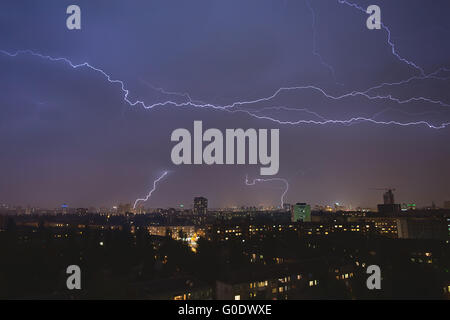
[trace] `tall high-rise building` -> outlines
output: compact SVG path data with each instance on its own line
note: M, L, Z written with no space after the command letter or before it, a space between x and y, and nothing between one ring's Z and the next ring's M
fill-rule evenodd
M193 209L194 214L201 215L206 215L208 207L208 201L206 198L202 197L195 197L194 200L194 211Z
M69 209L68 205L64 203L64 204L61 205L61 211L63 214L67 214L69 210Z
M383 198L385 206L386 205L392 205L395 203L394 199L394 195L391 189L388 190L388 191L383 194Z
M401 205L395 203L393 191L392 189L388 189L383 195L383 204L380 204L376 207L378 207L378 212L384 214L393 214L397 213L401 211Z
M297 203L292 207L291 214L291 221L294 222L299 222L300 220L304 222L311 222L311 206L305 203Z

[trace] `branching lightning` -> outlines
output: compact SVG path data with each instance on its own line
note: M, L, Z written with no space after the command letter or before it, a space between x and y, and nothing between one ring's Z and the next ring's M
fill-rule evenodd
M266 107L260 108L256 110L241 110L244 111L248 111L254 113L260 113L267 110L274 110L292 112L302 112L308 114L310 114L324 121L328 120L327 119L316 112L310 110L306 108L295 108L284 106L274 106L272 107Z
M381 21L381 27L386 31L387 35L387 42L388 44L391 48L392 54L399 60L407 64L418 71L419 71L422 76L426 75L423 69L423 68L419 66L415 63L399 55L399 54L396 49L395 44L392 42L391 33L390 29ZM340 4L344 4L348 6L353 7L366 14L366 10L357 4L350 2L346 0L338 0L339 5Z
M189 93L184 93L172 91L168 91L163 88L159 87L157 87L141 79L142 82L153 90L162 93L160 94L168 95L177 96L181 98L187 99L188 102L190 102L202 104L206 104L205 102L197 100L192 99Z
M283 178L276 178L260 179L262 178L255 179L251 182L249 182L248 177L246 174L245 183L248 186L253 186L257 184L255 183L262 182L280 181L283 182L285 184L285 188L281 196L280 201L281 208L285 207L284 206L284 199L289 189L289 184L287 180Z
M425 120L405 122L392 120L386 121L376 120L372 118L357 116L346 119L328 119L308 109L297 109L314 115L319 119L304 119L289 121L260 113L268 108L257 110L250 110L244 107L255 107L259 104L272 101L283 93L294 91L303 91L316 92L331 101L340 101L357 97L363 98L369 101L386 101L400 105L412 103L422 103L449 108L450 104L440 100L422 96L415 96L403 99L395 97L391 94L370 94L375 90L382 88L408 84L414 81L430 79L445 81L450 80L450 75L445 77L441 73L450 71L450 69L442 67L432 73L426 74L423 69L414 62L402 57L397 51L391 37L391 31L385 24L381 23L382 28L387 34L387 43L390 47L393 55L400 61L410 66L421 73L407 79L395 82L386 82L375 85L363 91L352 91L338 95L334 95L315 85L309 85L279 88L272 94L268 96L246 101L236 101L227 105L217 105L192 99L190 94L169 91L147 84L154 90L168 96L177 96L185 101L180 102L169 100L148 104L141 100L130 98L130 92L123 80L113 79L111 75L102 69L86 62L77 64L65 57L54 57L38 53L31 50L19 50L15 52L0 50L0 53L13 57L23 54L27 54L54 62L62 62L74 69L85 68L100 74L110 83L119 85L122 92L124 102L133 107L138 106L148 109L167 106L201 108L236 113L243 113L253 118L270 121L282 125L297 125L301 124L318 125L349 125L364 122L380 125L413 126L422 125L432 129L443 129L450 125L449 121L438 124L434 124ZM313 54L319 57L322 64L328 68L334 75L334 69L323 60L317 51L315 35L315 14L308 0L305 0L311 11L313 18ZM338 0L338 4L344 4L367 14L365 10L360 6L345 0ZM283 111L292 111L296 109L287 107L276 107Z
M156 189L157 183L165 177L168 173L168 171L164 171L162 175L157 178L153 183L153 187L150 191L145 198L136 199L134 203L133 209L135 209L138 203L142 201L145 202L150 198L152 194Z
M0 49L0 53L12 57L17 57L21 55L28 55L53 62L63 63L73 69L87 69L99 74L111 84L120 88L123 101L131 107L141 107L145 109L152 109L158 107L181 107L198 108L233 113L242 113L254 119L269 121L281 125L342 125L347 126L363 122L384 126L398 126L402 127L415 126L423 126L433 129L443 129L450 126L450 122L443 122L439 124L434 124L424 120L405 122L392 120L386 121L376 120L382 114L390 110L416 116L439 112L432 110L420 113L412 113L390 108L385 109L376 113L370 117L357 116L346 119L330 119L314 111L304 108L293 108L289 106L266 106L268 102L273 102L278 97L285 93L303 91L316 93L331 102L342 101L358 97L370 101L386 101L398 105L406 105L412 103L421 103L438 107L450 107L448 102L424 96L411 96L407 98L399 98L391 94L376 94L377 90L410 84L416 81L431 80L446 81L450 80L450 68L442 67L433 72L427 74L421 66L399 54L395 44L392 39L391 30L381 21L381 26L387 36L386 44L390 47L393 56L399 61L406 64L414 71L414 75L406 79L393 82L385 82L374 85L364 90L347 92L339 94L331 94L321 87L309 84L300 86L286 87L281 87L275 90L272 94L246 101L236 101L226 105L219 105L192 99L191 94L171 91L146 83L151 89L167 97L177 97L178 100L168 100L148 104L142 100L131 98L129 90L123 80L115 79L107 72L101 68L85 62L76 64L66 57L55 57L30 50L21 50L10 52ZM317 49L316 16L309 0L305 0L312 15L313 44L312 49L313 55L317 57L321 64L328 69L336 82L335 69L325 61ZM289 112L302 112L315 117L314 119L284 120L263 113L269 110L275 110ZM251 183L246 175L245 184L249 187L261 182L282 181L285 187L280 199L281 208L284 206L285 197L289 189L289 184L287 180L282 178L254 179ZM136 199L133 208L135 209L139 202L148 201L156 189L158 183L169 173L166 171L153 182L153 187L145 198ZM357 4L344 0L336 0L340 4L354 8L367 15L366 10Z
M417 77L413 77L398 83L384 83L361 92L355 91L336 96L327 93L324 89L312 85L292 87L282 87L275 91L275 93L269 96L248 101L238 101L228 105L221 106L208 103L201 103L192 101L181 102L177 102L169 100L151 104L147 104L143 101L139 100L132 101L129 97L130 93L123 80L112 79L110 75L103 70L86 62L78 64L76 64L66 58L43 55L30 50L20 50L13 53L4 50L0 50L0 52L11 57L15 57L21 54L27 54L54 62L64 62L74 69L85 68L92 70L104 76L108 82L119 85L123 93L123 98L124 102L131 106L140 106L146 109L150 109L167 106L204 108L209 109L225 111L233 113L244 113L256 119L271 121L283 125L292 125L305 124L318 125L337 124L346 125L358 122L367 122L379 125L392 125L403 126L424 125L433 129L441 129L447 127L449 123L443 123L439 125L434 125L426 121L406 122L392 121L377 121L371 118L359 117L355 117L345 120L333 120L329 119L320 121L312 120L306 120L286 121L277 119L266 115L261 116L247 110L237 108L246 105L254 105L258 103L271 101L284 91L313 90L323 95L324 97L335 101L357 96L361 96L371 100L386 99L399 104L404 104L415 101L420 101L447 107L450 107L450 105L444 102L424 97L414 97L403 100L388 95L384 96L380 95L371 96L366 93L376 88L384 86L406 83L415 79L424 79L428 76ZM436 78L437 71L429 74Z
M305 2L311 13L312 17L312 27L313 33L312 37L313 41L313 52L312 50L313 55L317 57L322 65L328 69L332 76L335 82L338 84L336 77L335 69L328 63L323 59L322 55L318 52L317 48L316 27L316 15L311 4L309 0L305 0Z

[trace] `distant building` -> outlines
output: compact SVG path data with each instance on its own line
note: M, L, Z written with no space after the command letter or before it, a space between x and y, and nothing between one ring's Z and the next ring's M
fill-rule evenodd
M61 205L61 210L60 212L64 214L67 214L69 212L69 208L67 204L65 203Z
M401 206L401 210L404 211L411 211L416 210L416 204L409 204L403 203Z
M383 204L380 204L376 207L378 207L378 212L382 214L392 214L397 213L401 211L401 205L395 203L394 195L392 189L387 190L383 195Z
M193 209L194 214L199 215L206 215L208 207L208 201L206 198L202 197L195 197L194 200L194 211Z
M397 224L398 234L398 238L403 239L434 239L443 240L447 239L448 235L448 227L449 221L442 218L400 218Z
M445 201L444 204L444 209L450 209L450 201Z
M395 203L394 199L394 195L391 189L388 190L388 191L383 194L383 198L385 206L386 205L392 205Z
M225 272L222 279L216 281L216 300L275 300L298 299L307 296L321 285L319 279L316 274L326 271L323 261L309 259L311 260L300 263L294 263L278 265L265 266L258 268L241 268L232 272Z
M81 215L86 215L88 213L88 209L86 208L77 208L76 210L76 214Z
M130 203L124 204L120 203L117 209L117 213L123 215L133 212L133 208L131 204Z
M148 226L147 229L150 235L163 237L166 236L173 238L175 240L186 240L191 245L196 245L195 241L197 240L198 236L205 236L205 231L201 228L193 226L171 225L173 226Z
M447 222L447 227L448 233L448 237L450 237L450 217L448 217L446 218ZM450 293L450 287L449 289L449 295Z
M300 220L304 222L311 222L311 206L305 203L297 203L292 207L291 214L291 221L294 222L299 222Z
M291 211L291 204L284 203L283 206L283 210L289 212Z
M380 204L376 207L378 207L378 212L382 214L393 214L397 213L401 211L401 205L399 204Z
M346 210L345 206L340 204L341 203L335 203L334 206L334 212L344 211Z
M156 279L148 281L138 282L134 284L134 290L138 296L142 296L146 299L157 300L210 300L214 298L213 289L209 284L195 279L187 278L169 278L165 279Z
M134 209L135 214L145 214L145 209L144 205L139 205L135 208Z

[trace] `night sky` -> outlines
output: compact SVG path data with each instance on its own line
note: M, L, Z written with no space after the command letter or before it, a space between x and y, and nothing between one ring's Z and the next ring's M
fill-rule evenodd
M43 55L67 58L75 64L86 62L125 83L131 101L142 100L148 105L169 100L178 103L186 102L185 92L193 99L220 106L272 96L281 87L313 86L334 97L416 77L406 83L382 86L367 93L388 98L370 99L359 94L335 100L312 88L283 91L268 101L239 105L234 111L168 104L147 110L140 105L132 106L126 103L120 85L108 82L102 74L88 68L73 68L62 60L58 62L25 53L12 57L0 52L0 203L52 207L65 203L72 207L91 206L111 206L120 202L132 203L149 192L154 180L165 170L171 171L145 205L151 207L190 205L194 196L207 196L211 207L250 205L279 205L284 184L276 181L245 186L245 176L259 178L259 166L221 166L174 166L170 158L172 131L178 128L192 129L194 120L202 120L204 128L280 128L280 171L276 177L288 179L290 186L285 201L289 203L331 204L338 202L348 205L373 207L382 200L382 192L370 188L395 187L397 202L416 203L421 206L450 200L450 126L436 130L422 123L408 126L357 121L344 124L316 123L281 124L267 119L258 119L248 113L293 122L300 120L346 120L356 117L371 118L379 122L411 123L423 121L435 127L450 122L450 69L436 70L450 66L450 2L445 0L353 1L363 8L371 4L380 5L383 24L390 29L396 55L389 44L386 30L367 30L367 14L347 4L332 0L301 0L91 1L28 1L2 0L0 4L0 49L12 54L20 50L32 50ZM66 28L66 9L71 3L81 6L82 30L70 31Z

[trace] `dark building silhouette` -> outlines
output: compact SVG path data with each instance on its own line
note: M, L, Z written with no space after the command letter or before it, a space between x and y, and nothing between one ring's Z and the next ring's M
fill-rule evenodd
M194 208L193 210L194 214L201 215L206 215L208 207L208 201L206 198L202 197L195 197L194 200Z
M392 189L389 189L388 191L383 194L384 205L393 205L395 203L394 199L394 195Z
M443 218L402 218L398 220L397 229L398 227L398 238L403 239L429 239L446 240L448 237L448 221L450 221Z
M283 210L289 212L291 211L291 204L284 203L283 206Z
M392 189L388 189L383 195L383 204L380 204L376 207L378 207L378 212L382 214L393 214L397 213L401 211L401 206L400 204L396 204L395 201L393 191Z
M443 206L445 210L446 209L450 209L450 201L445 201Z

